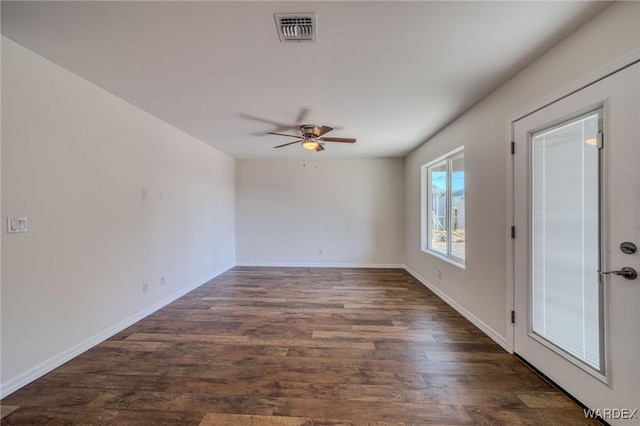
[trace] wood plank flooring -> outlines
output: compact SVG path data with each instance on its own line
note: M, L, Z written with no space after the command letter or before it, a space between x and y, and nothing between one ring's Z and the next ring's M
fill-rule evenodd
M337 425L501 424L578 425L597 423L586 420L581 409L521 364L402 269L266 268L236 267L2 400L2 425L46 424L111 425Z

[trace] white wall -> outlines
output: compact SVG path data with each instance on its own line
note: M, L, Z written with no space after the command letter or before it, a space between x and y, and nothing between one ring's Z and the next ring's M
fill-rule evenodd
M506 118L520 110L640 46L640 4L636 2L620 2L612 5L468 111L408 156L405 160L405 263L424 281L428 282L479 324L487 332L503 344L507 343L506 282L506 235L511 224L506 221L506 167L507 159ZM420 244L420 166L462 144L465 145L466 189L466 269L462 270L421 251ZM442 278L438 278L437 269L442 269Z
M1 300L2 390L5 395L127 324L231 266L235 261L235 160L3 37L2 42L2 277ZM29 233L6 235L4 220L6 216L28 216ZM143 295L142 282L149 284L149 292ZM141 189L148 190L148 199L142 200ZM166 277L166 285L160 286L160 276ZM160 201L161 190L166 198Z
M403 263L403 160L390 158L372 159L251 160L237 160L236 188L237 264L266 265L399 265ZM320 157L323 153L307 153L311 156Z

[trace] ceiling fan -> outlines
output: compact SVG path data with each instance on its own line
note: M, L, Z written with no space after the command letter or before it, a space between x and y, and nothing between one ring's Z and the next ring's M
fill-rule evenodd
M266 134L293 137L299 140L273 147L276 148L280 148L297 143L301 143L304 148L311 151L320 151L324 150L324 142L356 143L356 139L352 138L344 138L322 137L325 134L333 130L333 128L326 126L321 126L307 124L300 126L301 135L300 136L271 132Z

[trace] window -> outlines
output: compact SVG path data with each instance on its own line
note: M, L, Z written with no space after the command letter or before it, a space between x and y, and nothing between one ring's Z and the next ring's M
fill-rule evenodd
M464 265L465 255L465 182L464 159L464 148L463 146L423 166L422 171L422 249L426 251L446 258L454 263Z

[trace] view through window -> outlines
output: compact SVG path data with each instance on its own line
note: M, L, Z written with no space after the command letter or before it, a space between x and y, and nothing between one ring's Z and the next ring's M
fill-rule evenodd
M465 256L465 186L464 153L460 147L443 158L423 166L423 220L423 249L437 253L452 258L458 262L464 262Z

